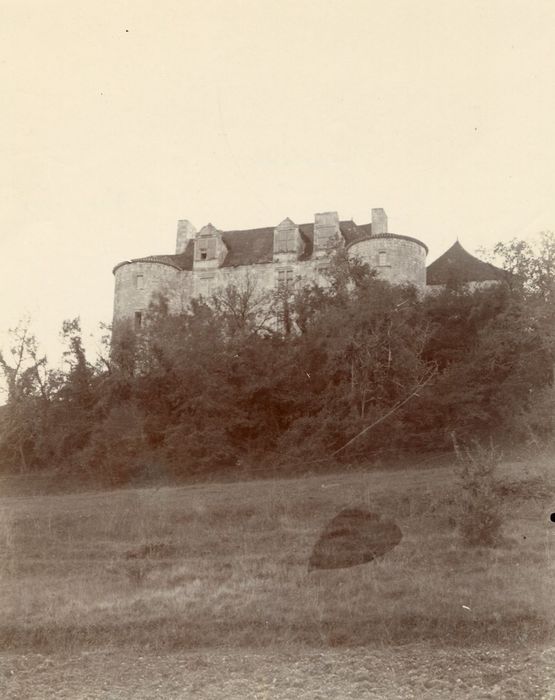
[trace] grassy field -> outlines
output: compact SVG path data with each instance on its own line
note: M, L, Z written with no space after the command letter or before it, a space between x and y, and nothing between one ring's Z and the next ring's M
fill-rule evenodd
M494 549L464 546L457 529L458 497L452 466L386 471L366 471L299 478L60 495L0 498L0 643L3 650L68 653L99 648L140 648L151 653L222 648L338 648L436 642L449 645L545 643L552 638L554 605L552 539L549 523L552 491L547 474L549 460L503 465L503 542ZM378 561L349 569L307 572L310 550L325 523L345 506L366 506L398 521L404 535L401 544Z

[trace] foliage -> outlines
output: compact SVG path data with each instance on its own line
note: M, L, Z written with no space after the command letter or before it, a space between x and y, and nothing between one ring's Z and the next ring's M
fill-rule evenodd
M493 249L493 254L501 263L502 267L510 273L509 282L512 289L530 296L538 298L546 302L552 302L555 298L555 233L550 231L542 231L535 241L530 242L517 239L513 239L507 243L499 242Z
M392 286L381 280L364 263L337 250L324 282L307 287L282 286L273 293L259 289L250 275L204 299L194 301L185 312L173 317L163 296L154 300L140 332L123 323L114 329L110 346L105 326L102 354L93 362L86 356L78 319L65 322L61 332L66 348L64 368L50 370L27 323L12 331L12 345L0 358L0 368L8 388L7 404L0 414L0 463L8 472L58 468L63 472L111 483L211 474L215 471L253 472L271 467L283 470L313 469L332 460L352 463L399 452L449 449L453 430L465 444L494 437L500 443L542 444L553 436L555 342L553 308L553 236L545 235L538 254L517 241L496 249L513 272L507 283L485 288L447 290L422 297L411 286Z
M52 454L49 440L54 397L63 385L63 378L59 372L48 368L46 357L39 352L37 339L31 331L29 321L24 319L17 327L9 330L10 344L7 355L0 351L0 366L7 388L7 401L0 418L0 459L14 471L25 472L36 467L39 454Z

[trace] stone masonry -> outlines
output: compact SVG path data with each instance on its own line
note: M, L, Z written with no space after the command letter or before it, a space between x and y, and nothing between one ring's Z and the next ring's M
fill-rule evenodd
M159 294L167 299L170 313L178 313L185 310L192 298L205 296L232 282L238 283L248 275L259 289L270 289L283 285L300 285L316 282L327 284L326 271L332 251L339 245L377 271L379 276L394 284L411 283L424 292L431 284L436 288L452 277L454 269L461 272L458 277L466 283L485 279L498 280L501 271L467 253L458 242L426 270L427 245L415 238L389 232L387 216L383 208L372 209L371 223L358 225L351 221L341 221L335 211L315 214L313 223L298 225L287 217L278 226L248 230L221 231L209 223L198 231L188 220L178 221L175 254L150 256L122 262L115 266L114 325L128 320L140 328L150 303Z

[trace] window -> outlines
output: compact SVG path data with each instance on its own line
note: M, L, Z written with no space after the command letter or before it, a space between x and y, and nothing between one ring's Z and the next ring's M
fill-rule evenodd
M296 228L279 229L278 227L275 236L275 252L297 252L297 232Z
M378 266L387 266L388 262L387 261L387 252L385 251L380 251L378 254Z
M135 312L134 321L134 326L136 331L140 330L142 326L142 313L141 311L137 311Z
M216 258L216 238L206 238L204 239L197 239L197 252L196 259L200 261Z
M204 275L199 278L198 291L199 295L204 297L208 297L212 293L214 286L215 275Z
M144 276L141 274L137 274L135 278L135 285L136 289L140 290L144 289Z
M294 279L294 272L292 268L286 268L277 270L277 283L278 287L289 287L293 285Z

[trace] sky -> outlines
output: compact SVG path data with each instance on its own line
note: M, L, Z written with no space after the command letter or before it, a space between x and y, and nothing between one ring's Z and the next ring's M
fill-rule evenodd
M315 212L337 210L341 218L367 223L373 206L387 209L390 231L419 238L428 244L430 263L458 238L469 252L515 237L526 238L555 227L555 139L553 133L555 98L555 3L541 0L387 0L157 0L0 0L0 82L2 89L0 144L0 346L6 343L5 331L26 316L53 364L59 355L58 335L63 319L80 316L86 336L95 333L99 323L112 320L113 265L128 258L174 251L177 220L187 218L198 228L209 222L224 230L276 225L287 216L299 223L312 221Z

